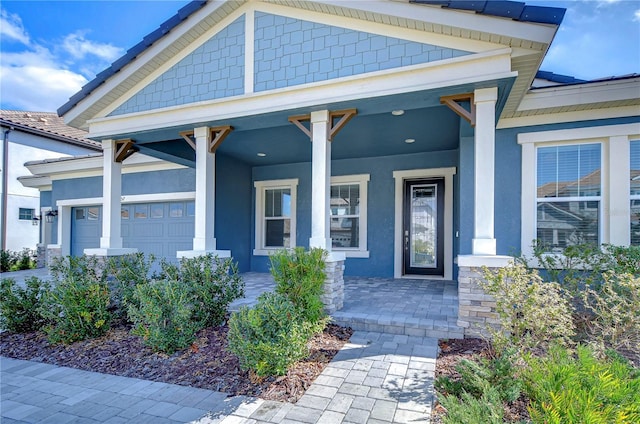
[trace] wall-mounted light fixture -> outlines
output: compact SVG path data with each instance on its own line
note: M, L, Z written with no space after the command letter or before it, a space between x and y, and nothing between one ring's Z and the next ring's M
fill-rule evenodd
M54 218L58 216L58 211L56 210L50 210L45 214L45 218L47 223L53 223L54 219Z
M40 219L41 221L41 216L36 216L34 215L32 219L32 225L35 226L39 225Z

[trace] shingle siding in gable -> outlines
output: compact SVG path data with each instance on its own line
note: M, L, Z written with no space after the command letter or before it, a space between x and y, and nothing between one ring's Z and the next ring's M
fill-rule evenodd
M470 52L414 42L290 18L259 12L255 14L255 75L254 80L256 92L320 81L394 68L436 61L466 55Z
M245 17L242 16L195 50L111 113L112 116L143 111L172 106L239 95L244 93L244 27Z

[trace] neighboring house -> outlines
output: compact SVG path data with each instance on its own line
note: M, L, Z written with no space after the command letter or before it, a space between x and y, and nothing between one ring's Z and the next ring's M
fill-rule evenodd
M48 223L42 218L50 208L41 209L40 190L20 183L17 178L30 172L23 165L26 161L43 160L65 156L74 156L99 152L102 144L86 138L87 132L69 126L55 113L0 110L0 126L3 141L0 156L2 184L0 184L0 245L3 250L19 251L24 248L35 249L43 236L49 233L47 229ZM39 185L43 198L47 196L46 186ZM43 237L42 242L47 244L52 242ZM46 199L43 203L50 204Z
M89 131L89 137L102 143L105 156L26 164L33 175L51 178L51 186L42 186L42 202L58 211L52 254L121 255L136 249L175 258L210 252L235 257L242 271L267 271L269 253L287 246L323 247L331 252L328 261L353 276L450 278L479 265L502 266L511 252L530 252L531 241L541 236L558 248L580 239L623 245L639 242L637 214L640 191L632 177L640 172L640 74L587 82L538 70L562 20L565 9L529 6L517 2L361 1L322 0L301 2L257 1L191 2L75 95L57 111L69 125Z

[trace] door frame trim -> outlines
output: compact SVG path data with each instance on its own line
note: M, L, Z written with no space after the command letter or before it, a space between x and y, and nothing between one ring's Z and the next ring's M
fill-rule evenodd
M417 169L409 170L393 171L393 177L395 181L395 203L394 238L394 278L404 278L403 271L403 243L402 239L403 213L404 181L410 179L433 178L444 178L445 191L444 206L444 276L422 276L412 275L406 277L413 278L446 279L450 281L453 277L453 193L454 188L453 177L457 171L456 167L447 167L445 168Z

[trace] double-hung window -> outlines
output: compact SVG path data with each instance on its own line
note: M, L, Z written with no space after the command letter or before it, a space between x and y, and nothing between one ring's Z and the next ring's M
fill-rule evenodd
M368 174L332 177L331 182L330 207L331 214L330 225L330 236L332 240L332 249L338 251L344 251L348 257L368 257L367 244L367 184L369 180Z
M281 180L259 181L254 183L256 190L256 223L255 246L254 255L268 254L270 250L286 248L292 248L296 246L296 194L298 179Z
M598 244L600 240L601 195L602 191L601 162L601 143L589 143L538 147L536 157L537 179L536 226L537 238L548 250L559 251L568 246L584 243Z
M630 143L630 245L640 245L640 140L631 140Z

